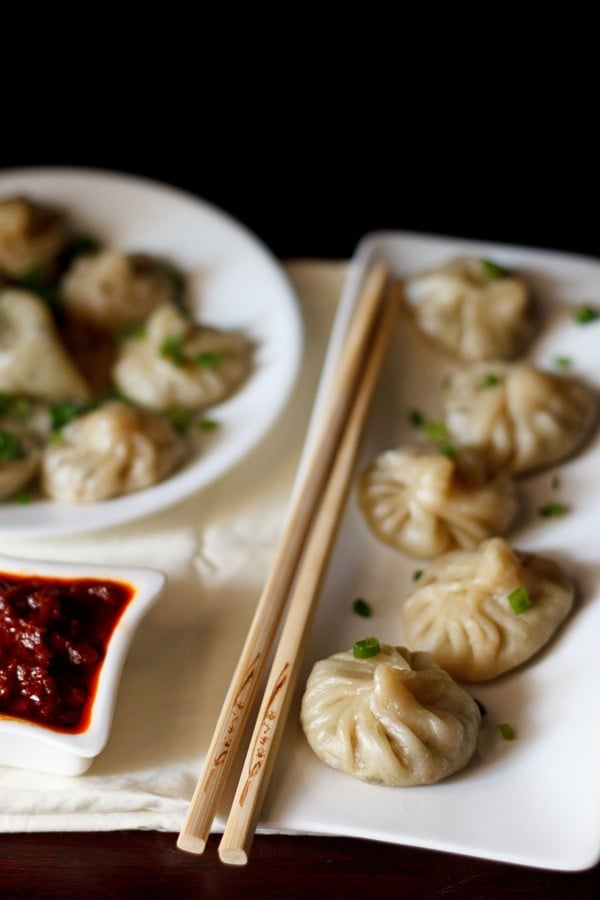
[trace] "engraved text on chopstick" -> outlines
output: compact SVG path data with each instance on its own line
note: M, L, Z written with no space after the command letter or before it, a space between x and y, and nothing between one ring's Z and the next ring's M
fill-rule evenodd
M290 663L286 663L278 677L268 701L253 748L249 763L248 776L240 796L239 802L242 807L247 798L252 780L259 772L263 764L266 755L269 742L272 736L274 724L278 716L278 711L275 707L275 702L280 692L284 686L289 676Z
M206 793L213 776L218 768L224 764L229 754L236 732L242 721L242 713L246 706L249 689L256 675L257 667L262 654L259 652L254 658L245 673L234 699L224 738L220 746L219 752L214 757L211 770L205 783L204 792Z

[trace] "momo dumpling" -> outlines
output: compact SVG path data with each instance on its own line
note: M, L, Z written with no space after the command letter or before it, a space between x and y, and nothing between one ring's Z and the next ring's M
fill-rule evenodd
M455 548L473 548L486 538L504 533L516 515L518 506L514 484L511 478L501 473L490 476L480 474L483 468L475 469L461 464L459 457L454 459L437 450L402 446L382 453L361 473L358 486L359 505L370 530L382 541L412 556L426 558L435 556Z
M249 340L240 332L220 330L196 324L184 315L171 303L158 308L149 319L142 335L131 337L121 343L113 371L114 382L123 395L144 407L162 411L172 408L201 409L222 401L237 389L249 373L251 357Z
M62 213L44 204L22 197L0 200L0 272L4 272L12 278L19 279L33 272L39 275L46 276L53 274L58 258L67 245L68 237L68 229L66 219Z
M144 322L158 306L177 299L179 291L178 282L174 275L174 270L161 261L145 254L126 254L114 249L105 249L94 254L77 257L62 279L60 291L61 304L68 316L92 326L112 332L118 332Z
M495 362L474 364L454 373L445 380L442 386L443 419L450 439L454 444L481 452L493 467L505 469L515 474L523 474L551 465L568 457L580 448L589 435L597 417L597 398L588 386L574 378L541 370L526 362L507 363Z
M58 440L49 443L43 453L41 481L44 494L54 500L71 503L85 503L103 500L142 489L159 482L174 471L187 456L187 444L167 420L151 412L136 409L119 401L112 401L93 411L80 415L61 429Z
M464 768L475 752L481 721L479 709L473 698L424 652L411 652L405 648L381 645L379 654L363 659L355 658L352 651L338 653L315 664L308 678L301 703L301 725L310 746L318 758L328 765L363 781L384 786L410 786L436 783Z
M526 662L547 643L570 612L574 601L575 588L572 580L552 559L512 549L503 538L496 537L488 540L472 551L453 551L436 559L421 577L415 590L403 603L402 616L406 641L428 652L457 681L472 682L492 679Z
M40 297L26 290L7 287L0 291L0 390L6 394L20 394L52 402L66 399L89 400L90 388L82 375L71 360L62 343L47 305Z
M37 474L41 459L41 445L39 440L23 426L19 426L3 416L0 420L0 500L8 499L28 484Z
M470 257L460 257L408 279L403 286L405 303L420 331L442 350L458 359L468 362L492 359L510 359L522 354L533 337L537 326L530 291L522 278L509 274L489 260Z

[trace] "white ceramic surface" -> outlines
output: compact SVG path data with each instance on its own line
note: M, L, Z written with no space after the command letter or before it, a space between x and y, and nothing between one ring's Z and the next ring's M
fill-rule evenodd
M195 197L163 185L120 173L70 169L0 170L0 198L21 194L63 206L85 232L114 247L130 252L147 252L168 258L188 276L191 288L191 302L200 320L215 327L243 329L256 344L256 368L248 382L227 401L211 409L210 416L219 421L219 428L207 435L199 454L169 479L146 490L94 504L71 506L50 501L0 504L0 535L33 537L79 533L126 522L168 506L211 483L237 464L267 433L287 401L300 367L303 338L302 321L293 289L277 260L251 232L224 212Z
M262 818L265 826L322 834L354 836L551 869L580 870L596 863L600 853L600 717L597 710L600 687L600 560L598 535L600 526L600 436L598 432L574 459L522 480L522 520L508 537L513 546L553 557L574 577L579 587L576 608L566 624L544 650L518 670L489 683L469 686L469 691L487 707L478 754L464 771L436 785L395 789L363 784L318 762L304 738L297 720L303 682L315 660L351 647L354 641L373 634L389 644L405 644L399 613L403 598L411 592L413 572L427 565L377 542L363 524L353 488L324 587L288 728ZM573 323L572 311L582 303L600 308L600 261L552 252L410 233L375 233L366 236L357 249L334 331L332 354L336 353L366 265L373 259L384 259L396 277L408 276L460 254L484 256L523 273L532 284L545 315L542 330L527 357L552 371L556 355L571 357L571 371L600 389L600 321L584 326ZM456 366L420 338L410 320L401 317L372 408L359 468L379 452L412 437L407 415L413 408L435 418L440 380ZM536 515L537 506L550 500L562 501L571 509L563 518L543 519ZM373 617L364 620L352 612L352 602L359 596L372 605ZM497 725L508 721L517 731L516 741L502 740ZM556 473L561 477L559 489L551 484Z
M61 732L30 722L0 715L0 765L34 769L43 772L65 775L79 775L88 769L94 759L104 748L109 738L120 678L127 653L136 630L145 614L158 599L166 583L164 572L152 568L32 560L0 555L0 573L24 576L39 576L64 579L94 579L120 582L132 586L134 593L118 622L109 641L101 667L88 727L82 733L72 734Z

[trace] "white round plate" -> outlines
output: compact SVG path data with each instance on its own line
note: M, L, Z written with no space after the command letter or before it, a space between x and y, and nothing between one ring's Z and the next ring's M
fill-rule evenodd
M103 243L130 252L146 252L168 258L188 276L192 304L199 319L217 327L242 329L256 345L256 367L247 383L232 397L208 413L220 426L207 437L204 449L182 469L163 482L145 490L98 503L72 506L44 500L24 504L0 503L0 536L48 536L90 531L136 519L170 505L213 482L241 460L267 432L285 405L299 370L303 339L302 321L296 296L282 268L267 248L251 232L223 211L179 190L135 176L97 170L32 168L0 171L0 199L20 194L62 206L84 232L99 238Z

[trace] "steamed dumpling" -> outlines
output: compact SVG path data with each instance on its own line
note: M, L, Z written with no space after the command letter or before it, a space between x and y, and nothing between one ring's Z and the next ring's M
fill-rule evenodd
M187 447L183 439L165 419L153 413L135 409L122 402L114 401L74 419L62 429L58 440L49 444L45 450L42 462L42 487L44 494L55 500L70 503L94 502L146 488L162 480L176 469L186 456Z
M90 390L84 378L72 362L61 341L55 326L53 318L45 302L35 294L16 288L4 288L0 293L0 391L9 394L20 394L52 402L66 399L89 400Z
M451 441L456 445L480 451L495 468L503 468L515 474L521 474L548 466L564 459L579 449L589 435L597 414L597 400L590 388L573 378L540 370L527 362L511 363L494 362L474 364L455 373L445 380L442 389L443 418Z
M365 782L390 786L409 786L435 783L464 768L474 754L481 721L478 706L468 693L462 688L424 652L411 652L405 648L382 645L380 654L364 659L356 659L351 651L336 654L315 664L308 678L301 705L301 724L309 744L316 755L326 764Z
M107 249L91 255L77 257L61 282L61 302L68 315L81 322L113 332L118 332L145 321L158 306L177 299L178 288L171 269L160 260L141 254L126 254L113 249Z
M502 474L481 477L479 472L460 465L460 461L435 450L406 447L399 447L380 454L361 474L358 491L360 508L370 529L382 541L404 552L417 557L433 557L454 548L472 548L485 539L505 532L517 512L517 502L513 480Z
M469 257L461 257L406 280L404 287L405 301L419 329L442 350L463 361L475 361L491 359L511 359L522 353L534 335L535 319L530 291L522 279L506 272L487 260Z
M114 382L122 394L144 407L162 411L172 408L199 409L219 403L239 387L250 371L250 347L248 339L240 332L219 330L193 323L173 305L165 304L157 309L148 320L144 334L124 341L121 345L113 371Z
M33 271L46 276L52 274L59 256L66 246L68 238L68 231L65 217L58 211L38 202L22 197L15 197L0 201L0 270L13 278L20 278Z
M527 661L547 643L570 612L574 599L574 583L553 560L537 555L514 550L501 538L491 538L474 551L453 551L435 560L418 582L418 587L404 603L402 614L406 640L430 653L436 661L458 681L472 682L488 680L504 673ZM508 597L518 591L530 605L521 612L515 611Z

